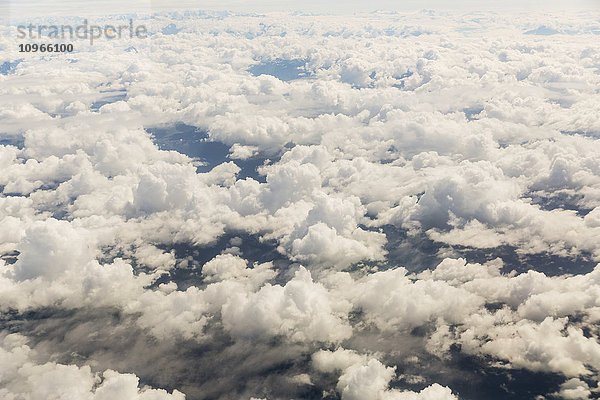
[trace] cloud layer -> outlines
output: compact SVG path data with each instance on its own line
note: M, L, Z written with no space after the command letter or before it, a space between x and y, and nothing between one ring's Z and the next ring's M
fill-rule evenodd
M600 53L592 44L600 31L599 22L589 15L470 13L373 13L348 17L191 11L134 17L152 33L149 38L94 43L76 40L74 54L14 54L17 43L15 26L1 26L0 61L9 63L0 76L0 256L0 331L4 364L0 378L0 394L8 399L47 397L150 399L217 398L472 399L482 387L495 387L491 398L507 398L503 386L517 399L534 390L510 374L536 374L554 383L534 394L582 400L596 395L600 357L597 323L600 317L600 101ZM469 390L468 377L478 371L453 369L461 361L475 363L486 377ZM46 328L62 318L77 328L77 334L63 335ZM104 330L79 319L82 313L112 320ZM502 376L507 385L493 383L491 376ZM119 350L134 343L126 358Z

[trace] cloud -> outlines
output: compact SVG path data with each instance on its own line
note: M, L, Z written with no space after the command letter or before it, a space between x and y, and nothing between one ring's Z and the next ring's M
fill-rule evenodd
M395 369L384 365L375 358L360 355L350 350L340 348L334 351L323 351L313 354L312 360L313 364L318 371L331 373L336 371L341 372L336 388L341 395L343 400L378 399L385 400L399 400L458 399L452 393L450 389L436 384L427 387L419 392L405 391L388 388L389 383L395 376Z
M265 285L256 293L250 295L236 294L223 308L223 324L234 336L252 338L277 335L289 336L290 340L307 341L338 342L351 336L352 331L346 320L346 316L349 310L350 303L332 297L322 285L313 282L310 273L302 267L295 274L293 279L287 282L285 286L277 286Z
M65 365L53 362L39 363L35 361L35 353L26 344L27 338L17 334L11 334L2 336L2 344L0 348L2 372L0 376L0 393L4 399L68 398L73 398L95 400L104 400L116 398L127 400L185 400L185 395L175 389L171 394L162 389L155 389L139 386L139 378L133 374L122 374L112 370L107 370L101 373L93 373L90 366Z
M572 378L566 382L561 385L560 392L556 394L561 398L566 399L586 399L590 397L592 393L591 392L588 385L584 382L576 378Z

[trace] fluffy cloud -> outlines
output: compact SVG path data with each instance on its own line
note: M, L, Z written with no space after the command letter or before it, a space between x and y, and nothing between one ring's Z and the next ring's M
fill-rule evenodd
M182 292L163 284L157 291L146 291L137 300L127 303L127 311L143 313L137 322L142 326L149 329L152 334L164 340L180 337L206 339L205 328L210 319L219 317L225 330L235 338L253 340L264 338L281 337L294 342L316 341L329 343L338 342L351 336L352 330L346 319L351 305L347 300L337 298L322 285L313 281L310 272L301 267L285 285L274 285L267 282L275 276L271 263L249 266L245 260L230 254L218 256L203 266L202 273L210 284L201 290L193 286Z
M576 378L572 378L566 382L561 385L559 393L556 394L563 399L588 399L592 394L590 390L588 385L584 382Z
M52 362L40 363L36 361L34 352L26 344L26 338L17 334L11 334L3 337L0 349L2 371L0 375L0 394L6 400L51 398L62 399L73 398L91 400L105 400L117 398L125 400L185 400L185 395L175 389L171 394L162 389L153 389L146 386L140 387L138 377L133 374L122 374L112 370L107 370L101 373L93 373L90 366L65 365Z
M85 229L76 229L67 222L50 218L44 221L36 221L25 233L18 247L19 255L16 263L8 265L2 260L3 270L0 279L3 296L3 310L13 309L24 310L61 304L67 307L75 307L88 304L105 305L117 305L140 293L146 285L150 284L160 269L152 273L135 275L132 266L121 259L102 265L95 259L96 250L93 236L87 236Z
M335 298L320 284L313 282L311 275L306 269L302 268L295 273L294 278L287 282L285 286L272 286L267 284L256 293L248 295L237 293L232 298L223 308L223 325L236 336L252 338L265 336L280 335L288 336L292 340L309 341L337 342L351 336L352 331L346 320L349 309L350 303Z
M468 315L482 306L483 299L461 288L457 288L440 281L430 280L418 280L414 282L406 275L406 269L398 268L371 274L355 282L351 286L342 288L343 292L352 299L352 304L364 312L367 320L372 320L380 329L400 329L409 330L440 318L450 323L460 322Z
M353 351L340 348L335 351L323 351L313 354L312 361L317 371L332 373L341 372L336 388L344 400L376 399L381 400L415 400L440 399L448 400L457 399L449 388L434 384L425 388L419 392L405 391L388 388L389 383L395 376L394 368L387 367L375 358L359 355Z

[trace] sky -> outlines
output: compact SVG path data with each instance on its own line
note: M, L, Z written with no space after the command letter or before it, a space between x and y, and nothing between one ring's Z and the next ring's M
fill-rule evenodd
M0 5L0 13L6 14L8 9L14 14L22 16L57 15L86 15L110 13L135 12L144 13L162 10L189 9L226 10L253 12L289 11L300 10L327 13L345 14L357 12L367 12L379 9L385 10L410 11L426 8L442 10L518 10L539 11L558 9L588 9L599 10L599 4L598 0L575 0L571 1L557 0L504 0L500 1L464 0L452 1L430 0L419 1L415 0L395 1L390 0L362 1L321 1L309 0L300 2L288 0L279 1L269 0L258 1L230 0L219 1L215 0L185 0L174 3L166 0L142 0L125 2L114 0L95 2L76 0L66 0L49 1L29 0L19 1L3 0Z

